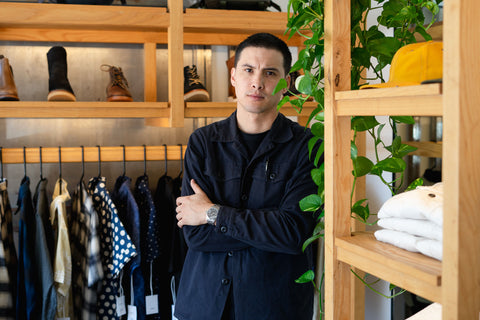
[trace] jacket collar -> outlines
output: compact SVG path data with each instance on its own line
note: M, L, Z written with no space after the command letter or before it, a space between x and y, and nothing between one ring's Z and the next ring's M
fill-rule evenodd
M226 119L218 123L218 124L215 128L212 139L219 142L229 142L240 141L236 115L236 111ZM273 123L269 133L266 138L273 142L278 143L283 143L289 140L293 137L293 133L290 127L290 122L282 113L278 113L277 117Z

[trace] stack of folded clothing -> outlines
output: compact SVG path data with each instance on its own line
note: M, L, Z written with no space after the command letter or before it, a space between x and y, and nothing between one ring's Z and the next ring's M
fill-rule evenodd
M377 240L388 243L413 252L418 252L436 259L442 260L443 218L443 184L441 182L431 186L420 186L413 190L401 193L394 196L384 203L378 213L378 225L383 228L374 233Z

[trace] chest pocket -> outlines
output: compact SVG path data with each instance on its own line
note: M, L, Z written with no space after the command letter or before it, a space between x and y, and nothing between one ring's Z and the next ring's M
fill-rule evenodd
M242 171L240 166L232 162L220 163L211 163L206 161L205 175L208 180L208 184L213 188L208 195L212 201L217 201L222 204L227 204L235 206L239 204L239 199Z
M285 191L286 185L291 174L291 164L284 162L267 162L265 161L256 167L252 175L252 183L250 192L250 196L253 203L258 203L263 207L279 207L281 198Z

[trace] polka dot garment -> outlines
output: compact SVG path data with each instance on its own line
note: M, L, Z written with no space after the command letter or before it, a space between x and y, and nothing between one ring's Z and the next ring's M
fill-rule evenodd
M136 255L135 247L120 220L117 213L117 210L106 188L104 177L96 177L89 181L88 188L93 200L94 206L99 215L100 225L99 232L101 243L101 254L104 273L101 289L98 295L97 309L97 319L104 320L118 319L116 311L116 298L119 287L119 275L122 269L129 260Z

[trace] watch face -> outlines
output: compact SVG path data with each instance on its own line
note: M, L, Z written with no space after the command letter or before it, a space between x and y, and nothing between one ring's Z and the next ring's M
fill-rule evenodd
M219 209L218 205L214 205L208 209L207 212L207 223L212 224L214 224L216 220L218 213Z

